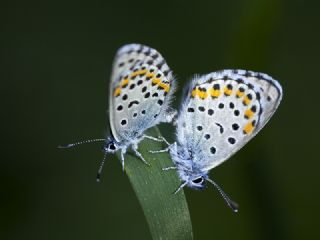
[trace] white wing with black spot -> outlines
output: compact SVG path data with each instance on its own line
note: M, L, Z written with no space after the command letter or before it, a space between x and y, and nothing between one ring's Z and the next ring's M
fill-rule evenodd
M166 121L166 115L168 110L171 97L174 90L174 79L172 73L163 57L155 50L146 46L138 44L130 44L124 46L118 50L114 61L109 94L109 104L110 124L113 135L117 141L130 140L135 137L139 136L147 129L154 126L160 122Z
M190 88L179 114L177 122L177 135L178 145L187 150L196 167L203 170L209 170L220 164L236 152L255 136L268 121L278 107L282 97L282 88L278 82L265 74L242 70L223 70L225 71L216 72L194 79L191 83Z

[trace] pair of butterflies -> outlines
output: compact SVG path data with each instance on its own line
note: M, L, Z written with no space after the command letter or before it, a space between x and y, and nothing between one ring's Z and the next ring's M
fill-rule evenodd
M209 171L229 158L257 134L268 121L278 107L282 97L282 89L279 83L271 77L265 74L242 70L224 70L196 77L190 82L185 96L177 117L176 111L171 108L170 104L176 84L174 76L161 54L154 49L140 44L128 44L118 50L113 65L109 94L109 115L111 130L111 135L105 139L94 139L67 145L62 147L72 147L86 142L105 141L104 148L105 154L120 151L122 166L124 166L124 156L129 146L144 163L148 164L138 150L138 143L145 138L157 141L164 141L168 144L168 148L156 152L169 152L175 166L162 169L165 170L176 169L182 182L175 193L186 186L196 189L204 189L206 181L214 185L232 210L237 211L237 204L230 199L215 182L208 177ZM162 138L154 138L143 133L148 129L162 122L172 122L174 119L176 126L176 142L170 144ZM106 154L98 172L97 180L99 181Z

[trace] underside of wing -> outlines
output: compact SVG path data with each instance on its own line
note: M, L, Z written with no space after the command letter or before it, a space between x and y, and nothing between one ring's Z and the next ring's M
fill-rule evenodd
M138 44L130 44L120 48L115 58L111 80L109 98L109 104L110 124L113 135L117 141L129 140L140 135L147 129L162 121L165 112L169 106L170 99L174 89L174 83L172 73L162 56L155 50L146 46Z
M269 76L265 74L242 70L223 70L225 71L216 72L194 79L191 84L189 91L179 114L178 121L177 135L179 144L186 147L195 165L206 171L218 165L227 159L247 143L252 137L256 135L267 122L276 110L282 98L282 89L278 82L274 80Z

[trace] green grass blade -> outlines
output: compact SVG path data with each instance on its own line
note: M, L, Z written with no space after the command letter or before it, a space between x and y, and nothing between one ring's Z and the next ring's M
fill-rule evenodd
M139 143L139 150L151 166L146 165L131 152L127 153L125 157L125 170L127 174L142 208L148 224L153 239L173 239L177 240L181 239L186 240L193 239L191 220L186 199L183 190L175 195L173 193L181 183L175 170L162 171L162 167L174 166L168 153L149 153L149 150L159 150L164 148L166 144L146 139ZM157 128L153 128L145 133L156 137L161 135Z

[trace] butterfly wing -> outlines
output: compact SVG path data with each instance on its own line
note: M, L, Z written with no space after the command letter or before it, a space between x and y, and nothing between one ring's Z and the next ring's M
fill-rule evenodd
M168 110L171 97L174 90L174 79L172 73L163 57L156 50L146 46L138 44L128 44L119 49L114 60L110 86L109 101L110 126L114 137L117 141L128 140L139 136L147 129L154 126L161 121L165 121L166 113Z
M224 70L196 78L192 81L184 103L179 114L177 131L178 143L186 148L195 165L200 169L205 170L209 170L220 164L236 152L255 136L268 121L278 107L282 97L282 88L278 82L265 74L242 70Z

